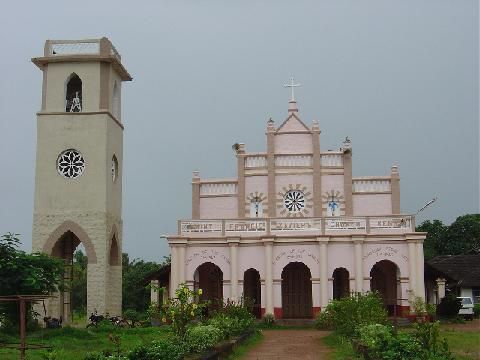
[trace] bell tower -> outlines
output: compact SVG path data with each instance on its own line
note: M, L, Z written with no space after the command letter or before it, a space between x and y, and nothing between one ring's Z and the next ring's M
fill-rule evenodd
M34 208L32 236L33 250L63 258L66 264L64 278L66 289L48 302L47 314L56 317L62 316L66 323L71 317L72 295L68 287L72 277L73 251L82 243L88 258L87 275L87 315L96 310L100 314L120 315L122 302L122 212L123 134L124 128L121 117L121 86L123 81L132 81L131 77L122 64L120 55L107 38L90 40L46 40L43 57L33 58L32 62L43 71L42 102L41 109L37 114L37 141Z

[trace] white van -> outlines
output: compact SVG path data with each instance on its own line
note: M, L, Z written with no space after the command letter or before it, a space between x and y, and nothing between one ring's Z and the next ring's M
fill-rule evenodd
M473 301L471 297L456 297L461 300L462 308L460 309L458 314L464 317L469 320L473 320L474 314L474 306Z

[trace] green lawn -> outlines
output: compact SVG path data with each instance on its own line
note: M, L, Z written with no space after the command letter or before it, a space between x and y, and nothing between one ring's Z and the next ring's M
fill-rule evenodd
M472 360L470 359L480 360L480 331L466 331L456 330L442 329L440 333L440 337L446 339L449 345L450 349L457 359L466 360Z
M41 344L52 346L55 350L59 352L59 359L72 360L82 360L87 352L96 352L106 350L113 351L116 347L109 339L109 334L113 333L120 336L121 341L120 346L122 350L128 350L138 344L146 342L166 336L168 332L168 328L159 328L155 327L126 329L83 329L66 327L61 329L44 329L28 334L27 339L27 343ZM5 360L18 359L19 355L18 350L0 348L0 359ZM27 359L32 360L42 359L47 350L27 350ZM13 342L19 342L18 337L13 337L0 333L0 341Z

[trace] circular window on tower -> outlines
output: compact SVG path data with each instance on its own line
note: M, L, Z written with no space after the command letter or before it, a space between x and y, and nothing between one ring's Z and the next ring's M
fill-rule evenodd
M305 196L303 192L299 190L291 190L287 192L286 192L284 196L284 204L288 211L291 212L296 213L302 211L305 207Z
M85 161L81 153L74 149L69 149L64 151L58 156L57 163L57 170L59 174L66 178L72 179L81 176L85 169Z
M113 155L111 163L111 170L112 182L115 182L118 176L118 161L115 155Z

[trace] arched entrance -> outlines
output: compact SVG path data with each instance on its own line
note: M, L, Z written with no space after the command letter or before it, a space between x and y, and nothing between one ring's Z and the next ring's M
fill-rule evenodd
M282 308L283 318L312 318L312 289L311 274L309 269L305 264L298 262L291 262L282 271L282 284L281 288L282 292Z
M251 313L257 318L261 318L261 290L260 275L258 271L252 268L250 268L244 272L243 295L245 300L252 304L252 308Z
M220 268L216 265L210 262L206 262L198 267L194 274L194 286L195 290L202 289L202 295L200 296L200 300L207 301L211 302L209 308L213 309L218 307L221 301L223 301L223 273Z
M370 287L372 291L378 291L382 297L384 305L390 315L394 315L394 308L396 305L400 296L398 289L399 285L397 280L400 276L398 266L394 263L388 260L382 260L373 266L370 272Z
M60 258L64 259L64 275L58 298L53 302L57 302L58 310L53 312L54 317L60 317L67 323L73 320L73 314L74 310L86 313L87 299L87 279L86 275L88 259L84 254L80 239L71 231L67 231L61 236L52 248L51 255Z
M339 299L350 296L349 275L349 271L344 268L336 268L333 273L333 299Z

